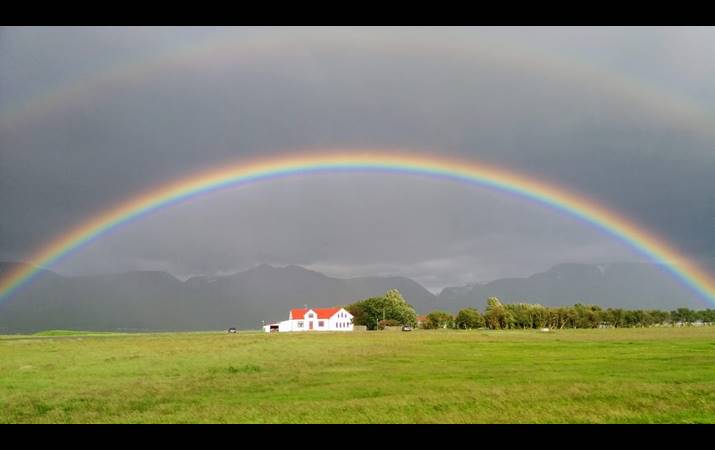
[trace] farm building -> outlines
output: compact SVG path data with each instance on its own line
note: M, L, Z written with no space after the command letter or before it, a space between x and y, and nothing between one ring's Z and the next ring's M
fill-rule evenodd
M265 332L312 331L353 331L352 315L342 307L335 307L331 308L302 308L289 310L289 319L281 322L268 324L263 327Z

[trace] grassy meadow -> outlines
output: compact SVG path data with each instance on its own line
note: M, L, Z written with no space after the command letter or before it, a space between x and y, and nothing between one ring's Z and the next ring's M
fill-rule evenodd
M385 332L270 334L256 332L222 333L167 333L143 334L48 332L30 336L0 336L0 423L207 423L715 423L715 327L677 328L560 330L547 333L536 331L499 331L417 330L413 332Z

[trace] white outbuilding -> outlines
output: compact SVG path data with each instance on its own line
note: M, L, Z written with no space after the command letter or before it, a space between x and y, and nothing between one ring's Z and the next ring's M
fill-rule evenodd
M268 324L263 327L265 332L314 331L353 331L352 315L348 311L341 307L335 307L331 308L305 308L291 309L289 313L289 319L281 322Z

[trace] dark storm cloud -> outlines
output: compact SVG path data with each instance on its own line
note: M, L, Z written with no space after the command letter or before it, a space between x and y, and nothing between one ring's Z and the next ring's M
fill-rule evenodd
M94 244L65 268L81 273L88 271L128 270L133 267L159 268L181 276L244 269L255 265L256 261L269 261L275 264L302 264L333 275L346 277L375 274L412 276L434 288L465 281L487 280L503 274L527 275L547 261L608 261L617 254L621 260L634 257L574 220L555 214L548 209L486 190L442 180L384 175L343 176L323 175L272 181L206 197L159 213Z
M690 49L691 36L669 30L449 30L391 29L369 30L59 29L27 30L4 29L0 34L0 92L10 92L13 106L32 94L100 69L228 32L236 40L258 37L272 43L250 57L232 58L230 52L210 61L92 93L57 110L31 119L0 135L0 257L20 259L67 228L133 194L186 174L243 158L315 148L371 147L413 149L473 158L527 172L584 193L627 214L696 257L707 260L715 255L715 206L713 134L706 131L710 78L713 45ZM154 268L180 274L229 272L260 263L301 264L341 276L396 274L416 277L431 288L505 276L524 275L564 261L610 261L636 258L629 249L575 220L505 195L442 181L408 177L341 175L275 181L219 194L159 213L100 240L57 268L74 273ZM599 78L577 64L592 60L629 77L648 77L643 91ZM643 49L640 66L620 55L625 47L631 53ZM702 114L690 121L682 105ZM691 101L699 91L701 104ZM423 49L414 42L432 43Z

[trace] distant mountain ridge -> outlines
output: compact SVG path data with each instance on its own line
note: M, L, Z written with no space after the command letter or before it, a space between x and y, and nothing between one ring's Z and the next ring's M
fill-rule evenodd
M552 306L571 305L576 303L595 304L605 307L668 309L685 306L686 307L703 308L703 302L698 300L696 296L655 264L633 263L589 264L568 263L555 266L547 271L535 274L526 278L505 278L486 283L446 288L441 291L438 297L440 304L448 304L457 308L474 305L478 301L483 303L485 298L495 296L510 303L521 301Z
M483 310L486 298L496 296L508 303L520 301L556 306L580 302L596 304L606 307L674 309L682 306L703 308L695 296L655 265L620 263L606 265L562 264L527 278L506 278L486 283L444 288L437 297L412 279L401 277L365 277L345 279L334 278L299 266L275 267L265 264L232 275L214 276L195 276L183 281L165 272L147 271L68 277L46 270L0 306L0 332L21 332L51 329L116 330L190 330L223 329L234 325L242 329L257 329L262 322L285 319L290 308L306 305L317 307L343 305L383 293L392 288L397 288L420 315L436 309L452 311L468 306ZM18 263L0 263L0 275Z
M275 267L264 264L243 272L225 276L194 276L183 282L167 273L140 271L123 273L67 277L47 271L0 306L0 332L30 331L47 329L124 330L193 330L222 329L231 326L254 329L259 328L262 320L269 321L286 319L290 308L305 305L319 307L348 304L366 298L383 294L391 288L398 288L418 311L430 310L436 307L436 296L417 283L405 277L375 277L338 279L298 266ZM0 274L8 268L12 263L0 263Z

